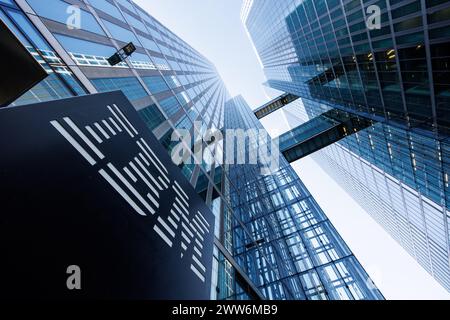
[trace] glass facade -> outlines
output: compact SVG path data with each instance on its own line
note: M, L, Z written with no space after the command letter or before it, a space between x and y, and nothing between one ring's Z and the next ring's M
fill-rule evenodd
M382 296L325 215L284 157L277 154L279 166L269 175L261 174L262 165L227 165L226 169L231 183L237 188L230 193L232 208L241 223L232 226L233 254L236 260L268 299L344 299L382 299ZM226 103L225 124L226 129L256 129L268 136L267 141L272 141L243 98L239 96ZM250 138L245 141L245 147L249 154L256 153L262 148L270 150L271 146L263 145L264 139L255 142ZM234 157L237 164L238 151L234 152ZM251 239L243 230L250 231Z
M242 17L261 59L270 87L300 96L304 101L299 110L306 122L335 107L376 121L373 126L354 134L314 155L319 162L410 254L446 288L450 291L449 238L448 224L450 153L448 96L450 67L449 60L450 1L381 1L288 0L275 3L263 0L245 1ZM380 14L380 28L369 28L370 15L367 9L373 5L379 6Z
M13 103L12 105L18 105L64 98L76 95L87 93L86 89L81 85L67 65L31 23L23 12L19 10L13 1L1 2L0 17L47 72L49 76L34 87Z
M449 100L448 63L450 19L448 1L372 0L367 1L351 0L338 1L334 0L294 0L274 2L262 0L247 1L252 5L244 5L243 18L264 66L269 86L306 98L332 104L337 107L363 115L375 120L389 122L405 127L423 127L442 135L449 133ZM380 8L380 29L369 29L367 23L370 19L368 8L374 5Z
M43 6L40 0L0 0L0 18L5 21L49 73L49 77L12 104L16 105L99 92L122 90L150 129L169 153L180 142L171 140L176 129L186 129L194 136L200 137L208 128L222 129L240 124L246 127L259 125L242 99L231 99L220 77L211 62L135 4L127 0L52 0L52 5ZM194 143L202 145L209 160L198 164L181 164L180 169L216 216L214 259L212 263L213 272L211 299L383 299L381 295L296 175L285 161L273 177L253 176L252 171L256 168L230 167L224 164L224 143L218 143L218 148L207 148L207 143L200 138ZM107 63L107 58L131 40L137 48L129 59L112 67ZM69 5L76 5L81 11L81 24L78 29L66 25ZM188 144L188 152L192 155L194 142ZM255 201L258 195L263 196L264 202ZM267 183L265 190L258 191L259 186ZM236 178L241 173L247 180Z

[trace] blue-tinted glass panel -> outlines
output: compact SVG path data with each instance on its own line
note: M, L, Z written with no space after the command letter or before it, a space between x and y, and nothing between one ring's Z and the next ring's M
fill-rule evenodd
M47 78L36 85L26 93L16 100L12 105L22 105L26 104L42 102L59 99L66 98L74 95L66 88L58 77L53 73L48 76Z
M145 48L159 53L160 51L158 47L154 41L142 36L138 35L139 39Z
M9 28L22 43L22 44L28 48L32 46L30 43L22 34L10 20L7 16L5 16L3 12L0 9L0 17L1 19ZM14 12L16 11L11 11Z
M138 8L137 9L138 13L144 21L151 25L153 25L153 22L150 16L145 12Z
M134 8L130 2L126 0L117 0L120 4L132 12L136 12L134 10Z
M0 17L8 26L12 31L49 74L49 76L31 89L14 102L13 105L20 105L70 97L74 94L69 90L68 85L72 88L74 92L81 95L86 93L85 91L75 79L73 75L67 67L35 29L23 14L15 10L7 9L6 11L13 20L17 23L18 27L13 24L8 17L4 15L0 10ZM33 43L26 39L24 35L25 34ZM53 69L51 67L48 63L52 63ZM67 82L64 83L60 76Z
M161 92L170 90L163 78L159 76L152 76L150 77L144 77L142 78L152 94L155 94Z
M163 70L171 70L170 66L169 65L166 60L158 57L154 57L152 58L156 65L157 65L158 69Z
M30 5L36 12L40 16L66 24L69 21L70 17L73 13L70 9L70 4L63 1L57 0L26 0ZM105 35L103 31L100 26L92 15L84 10L80 9L80 15L81 29L96 33L98 34Z
M126 13L124 13L125 16L128 22L134 27L144 32L146 32L146 29L143 23L132 16Z
M18 12L14 10L7 10L8 15L19 25L24 34L25 34L30 38L33 43L33 45L42 50L51 50L50 46L44 41L40 35L29 22L25 16L21 13Z
M24 15L14 10L6 10L18 25L17 28L11 21L11 20L0 11L0 17L8 26L11 30L42 66L49 74L48 77L36 85L11 104L14 105L21 105L46 101L50 100L66 98L75 95L69 89L70 86L74 92L81 95L86 93L75 79L69 70L46 42L41 37ZM39 46L38 48L24 37L25 33L33 42ZM50 61L53 65L53 70L49 64ZM65 82L60 78L61 76Z
M164 111L170 117L176 113L180 108L180 106L176 99L174 97L170 97L161 101L159 101L159 103L161 107Z
M121 27L115 24L108 21L102 19L108 29L111 33L112 37L116 39L127 43L132 42L134 42L135 45L139 45L140 47L140 44L138 40L135 36L133 32L127 29Z
M163 114L159 111L158 107L154 104L151 105L141 110L140 109L139 113L149 129L152 130L165 121L165 118Z
M170 87L171 88L173 89L179 87L181 85L177 78L175 77L177 76L166 76L165 78Z
M112 4L106 0L89 0L89 3L94 7L120 20L124 20L120 12L117 8L117 7Z
M129 60L132 64L135 69L147 69L155 70L156 68L152 61L150 59L146 54L138 53L133 53Z
M11 0L0 0L0 3L9 4L7 5L15 6L14 2Z
M130 58L131 60L138 61L144 61L151 62L150 58L145 54L139 53L133 53L131 57Z
M84 54L96 56L109 57L117 51L112 47L97 43L67 36L58 34L54 35L61 44L68 52L78 54Z
M94 85L97 89L97 90L101 92L105 92L117 90L122 90L129 100L135 100L140 99L148 95L137 79L133 77L127 77L125 78L113 78L91 79L91 80Z

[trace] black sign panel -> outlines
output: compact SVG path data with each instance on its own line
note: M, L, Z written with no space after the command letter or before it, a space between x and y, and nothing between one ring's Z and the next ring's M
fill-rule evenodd
M213 246L214 222L213 215L185 178L121 92L112 92L0 110L0 278L0 291L3 298L27 297L32 298L209 299Z
M0 107L5 106L11 103L36 84L47 77L47 73L20 42L4 23L0 19L0 62L1 66L0 79Z

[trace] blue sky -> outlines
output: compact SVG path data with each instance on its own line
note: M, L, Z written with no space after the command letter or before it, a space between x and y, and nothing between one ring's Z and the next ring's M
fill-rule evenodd
M361 263L387 299L450 299L450 294L446 291L403 250L379 225L374 222L366 212L347 194L309 157L292 165ZM250 41L240 20L241 0L133 0L167 27L204 55L215 64L232 96L241 94L253 108L265 103L275 92L264 88L262 84L265 80L262 70ZM287 126L281 114L277 113L265 121L264 125L270 130L286 130Z
M140 0L135 2L175 33L215 64L229 91L232 96L242 93L244 97L251 106L261 105L268 99L261 84L265 79L261 67L258 62L256 54L253 49L240 20L241 0Z

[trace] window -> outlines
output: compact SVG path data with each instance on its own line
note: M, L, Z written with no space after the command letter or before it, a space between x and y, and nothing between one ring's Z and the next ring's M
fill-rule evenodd
M117 8L117 7L112 4L106 0L89 0L89 3L94 7L120 20L124 20L120 12Z
M160 51L158 47L154 41L149 39L146 37L139 35L138 36L138 37L141 42L145 48L156 52L160 53Z
M4 3L12 6L15 6L14 2L11 0L0 0L0 3Z
M118 0L119 3L130 11L134 13L135 12L134 9L133 5L127 0Z
M143 32L147 32L147 30L143 23L141 21L126 13L124 13L125 16L127 21L134 27L137 29L138 29Z
M152 130L156 128L158 126L165 121L165 119L164 115L160 112L158 108L155 104L151 104L151 105L145 108L140 110L139 113L149 129Z
M303 286L303 290L304 290L307 297L312 300L326 300L327 298L326 291L323 285L320 280L319 276L317 275L316 271L312 270L304 274L300 275L300 280Z
M179 87L181 85L177 78L175 77L177 76L166 76L165 79L170 87L171 88L173 89Z
M136 100L147 96L146 92L136 78L132 77L128 77L124 78L112 78L90 79L99 92L104 92L118 90L122 90L125 95L126 95L128 99L132 100Z
M132 31L128 30L106 20L102 19L102 20L108 29L111 33L112 37L116 39L126 43L133 42L135 45L140 46L140 43Z
M165 59L160 58L156 57L152 57L153 60L157 66L158 69L161 70L171 70L170 67Z
M66 24L71 14L67 9L71 6L70 4L60 0L48 0L44 1L40 0L27 0L27 1L37 14L41 16L61 23ZM80 11L81 15L80 19L81 25L80 24L81 29L95 33L105 35L103 31L100 26L95 19L91 14L81 9Z
M135 52L132 55L129 59L134 69L145 69L156 70L156 67L152 62L149 57L145 54Z
M420 11L421 6L420 1L416 1L414 2L409 4L401 7L392 11L392 18L394 19L398 18L411 14L415 12Z
M170 97L168 98L163 100L159 102L162 108L166 113L169 117L170 117L176 113L177 113L180 108L181 108L179 104L175 98L174 97Z
M55 34L55 36L57 39L65 49L67 51L71 53L78 54L85 54L95 56L105 57L109 57L116 52L114 47L101 44L89 41L71 37L65 35Z
M148 77L144 77L142 78L145 83L153 95L154 94L162 92L170 90L168 86L162 77L158 76L150 76Z
M8 26L23 44L35 57L39 57L38 51L44 57L45 61L39 58L38 60L46 71L50 74L48 77L36 85L14 102L12 105L20 105L70 97L74 95L69 89L69 85L76 94L84 94L85 91L73 76L73 75L59 57L35 29L33 26L23 14L11 9L6 9L6 11L11 18L17 24L17 28L9 18L0 11L0 17ZM28 41L23 35L26 34L30 41Z

